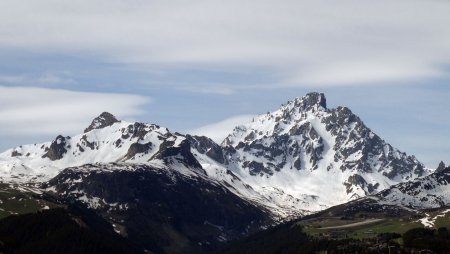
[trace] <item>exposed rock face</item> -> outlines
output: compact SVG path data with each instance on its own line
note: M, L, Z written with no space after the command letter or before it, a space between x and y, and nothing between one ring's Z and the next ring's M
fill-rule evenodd
M12 157L22 156L22 154L16 150L13 150L11 154L11 158Z
M174 146L174 141L164 141L160 146L158 152L150 159L160 159L164 161L169 164L174 162L178 162L182 163L186 166L195 169L201 169L202 172L204 172L200 164L194 156L191 151L191 145L187 139L181 141L181 142L178 146Z
M80 141L81 144L78 144L78 146L81 152L85 152L84 151L83 147L87 147L91 149L92 150L96 149L99 146L94 142L92 142L88 141L88 139L86 135L83 135L81 139L80 138L81 143Z
M89 127L84 130L84 133L88 132L94 129L100 129L109 126L113 125L113 124L121 121L117 120L115 116L107 112L104 112L94 119Z
M441 161L438 166L435 172L438 173L444 171L446 168L446 166L443 161Z
M62 159L64 155L67 151L66 146L66 139L70 139L70 137L64 137L60 134L51 144L47 152L41 157L44 158L48 158L53 161Z
M351 194L352 188L355 185L363 186L367 185L367 183L363 177L362 178L359 174L355 174L351 176L350 176L346 182L344 184L348 187L347 192Z
M150 142L144 144L138 143L134 143L130 146L126 155L126 159L130 159L135 157L137 154L148 153L151 148L152 150L153 144Z
M186 135L186 139L191 143L192 148L196 149L199 153L204 154L211 158L217 162L222 164L226 164L225 155L224 157L223 149L217 144L209 138L204 136L196 136Z
M319 110L320 108L325 109L327 108L326 99L324 94L322 93L312 92L314 93L310 93L303 97L295 99L294 101L295 107L299 109L299 111L304 111Z
M370 130L363 122L346 107L339 107L335 109L329 110L330 114L323 119L322 122L335 139L333 150L337 151L334 157L334 161L343 161L340 168L343 170L355 169L358 171L369 173L376 171L381 172L390 179L403 175L405 176L405 180L412 179L414 175L420 176L424 175L424 166L413 156L409 156L399 151L388 144L377 135Z
M424 177L415 179L409 182L401 183L384 190L377 194L376 197L378 197L380 202L395 205L399 205L416 209L425 209L445 207L450 206L450 167L448 167Z
M160 126L154 124L150 125L142 123L135 122L135 123L128 125L128 127L127 128L122 130L122 139L130 139L137 138L140 140L144 140L146 135L150 132L160 129ZM170 132L166 129L165 130L166 132Z

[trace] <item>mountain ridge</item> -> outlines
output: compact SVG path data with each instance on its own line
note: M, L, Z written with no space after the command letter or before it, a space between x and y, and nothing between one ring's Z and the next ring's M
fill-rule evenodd
M45 182L58 174L65 168L95 163L147 163L162 168L177 168L183 172L194 171L206 176L213 181L225 184L230 191L245 199L266 207L282 218L306 214L368 195L376 193L392 185L419 177L428 173L415 157L407 155L392 147L374 133L355 115L347 107L327 108L325 95L320 93L310 93L286 103L279 110L256 117L252 122L238 126L220 145L206 137L186 135L171 132L166 128L157 125L136 122L132 123L119 120L112 114L105 112L96 117L83 133L72 137L58 135L53 141L40 144L20 146L6 151L0 155L0 176L3 182Z

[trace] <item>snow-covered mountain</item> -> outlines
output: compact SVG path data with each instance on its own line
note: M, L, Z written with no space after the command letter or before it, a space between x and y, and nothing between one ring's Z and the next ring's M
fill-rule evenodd
M64 168L92 163L126 162L131 163L141 163L150 162L163 164L162 154L170 152L170 148L177 148L181 150L187 146L186 138L179 134L173 134L167 129L154 124L132 123L118 120L111 114L105 112L93 120L91 125L81 134L72 137L59 135L53 141L41 144L25 145L10 149L0 155L1 180L6 181L33 181L42 182L50 179L60 172ZM187 153L183 159L193 159L191 154Z
M392 147L369 129L363 122L346 107L327 108L325 95L317 93L310 93L303 97L290 101L275 112L265 114L256 118L250 123L236 127L223 143L228 160L233 168L233 172L259 192L272 197L279 191L282 197L290 196L304 201L297 207L307 207L307 210L318 210L377 192L395 184L413 179L427 174L423 165L413 156L409 156Z
M450 206L450 167L440 166L435 172L427 176L415 179L409 182L401 183L384 190L377 194L372 198L378 201L378 203L402 206L413 209L421 209L442 208Z
M2 182L45 182L54 177L65 168L97 163L111 163L148 164L154 168L175 170L185 175L194 172L211 181L222 185L230 191L246 200L265 207L281 217L303 214L319 210L370 194L374 194L395 184L428 174L423 165L413 156L409 156L392 147L375 134L356 116L348 108L342 107L328 110L324 94L311 93L289 102L276 111L259 116L249 123L236 127L221 145L214 143L210 138L172 133L167 129L154 124L132 123L119 120L109 113L101 113L82 134L71 137L57 136L53 141L41 144L25 145L10 149L0 155L0 177Z
M23 183L34 182L40 183L45 182L53 178L65 168L82 166L88 164L119 162L133 164L145 163L159 169L174 169L185 175L190 175L199 173L208 177L211 182L227 183L229 190L245 199L269 208L277 214L283 216L288 215L289 209L284 208L284 204L275 203L253 190L250 186L243 182L229 170L221 147L209 138L172 133L167 129L154 124L134 123L117 120L112 114L105 112L92 121L91 125L81 134L72 137L59 135L52 141L41 144L23 145L6 151L0 155L0 176L1 182Z

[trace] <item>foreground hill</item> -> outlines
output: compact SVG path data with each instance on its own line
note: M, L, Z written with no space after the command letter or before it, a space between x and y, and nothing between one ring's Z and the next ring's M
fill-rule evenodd
M111 226L92 212L80 210L75 208L67 209L60 208L56 209L46 210L41 212L22 215L16 215L0 220L0 252L5 253L94 253L139 253L138 249L134 247L124 238L116 234Z
M44 185L49 199L62 204L78 204L93 210L111 224L117 233L125 237L137 247L157 253L197 253L216 248L218 244L253 233L275 223L271 213L267 210L243 199L231 192L222 184L210 181L205 175L188 170L183 174L170 168L159 168L143 164L110 163L112 164L88 164L81 167L74 167L65 169L57 176Z

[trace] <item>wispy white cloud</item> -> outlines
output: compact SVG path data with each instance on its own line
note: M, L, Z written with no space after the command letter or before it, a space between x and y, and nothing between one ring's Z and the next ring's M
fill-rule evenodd
M104 111L110 112L121 118L129 118L143 113L143 106L151 102L150 98L137 95L121 94L78 92L63 90L29 87L4 87L0 86L0 134L7 134L11 139L11 136L32 135L34 136L52 134L50 135L63 134L71 135L82 132L92 119Z
M450 1L401 0L397 1L381 0L377 1L361 0L329 1L324 0L310 1L295 0L229 1L150 1L92 0L72 1L38 0L34 1L1 1L0 6L0 48L7 49L13 48L41 52L60 52L85 53L102 57L108 61L135 64L146 64L150 63L207 66L212 64L231 66L241 65L272 67L283 70L284 78L280 81L295 85L343 85L440 77L448 72L445 68L450 62Z
M10 84L22 86L26 85L30 86L45 85L56 85L75 84L77 83L75 79L71 78L68 74L58 74L47 72L43 73L37 74L29 74L7 75L0 75L0 84Z
M238 115L240 116L235 116L221 121L197 128L192 130L189 130L186 132L195 135L206 136L210 138L219 144L231 133L236 126L244 124L250 122L255 115Z
M392 83L397 81L401 82L414 81L418 79L434 79L447 77L450 75L446 70L438 68L432 68L426 65L422 65L414 66L406 62L402 63L393 61L379 62L368 62L363 60L359 62L349 63L343 62L337 65L325 65L315 68L305 68L306 70L300 70L296 76L290 78L284 82L285 86L294 86L300 84L313 87L322 86L357 85L367 85Z

